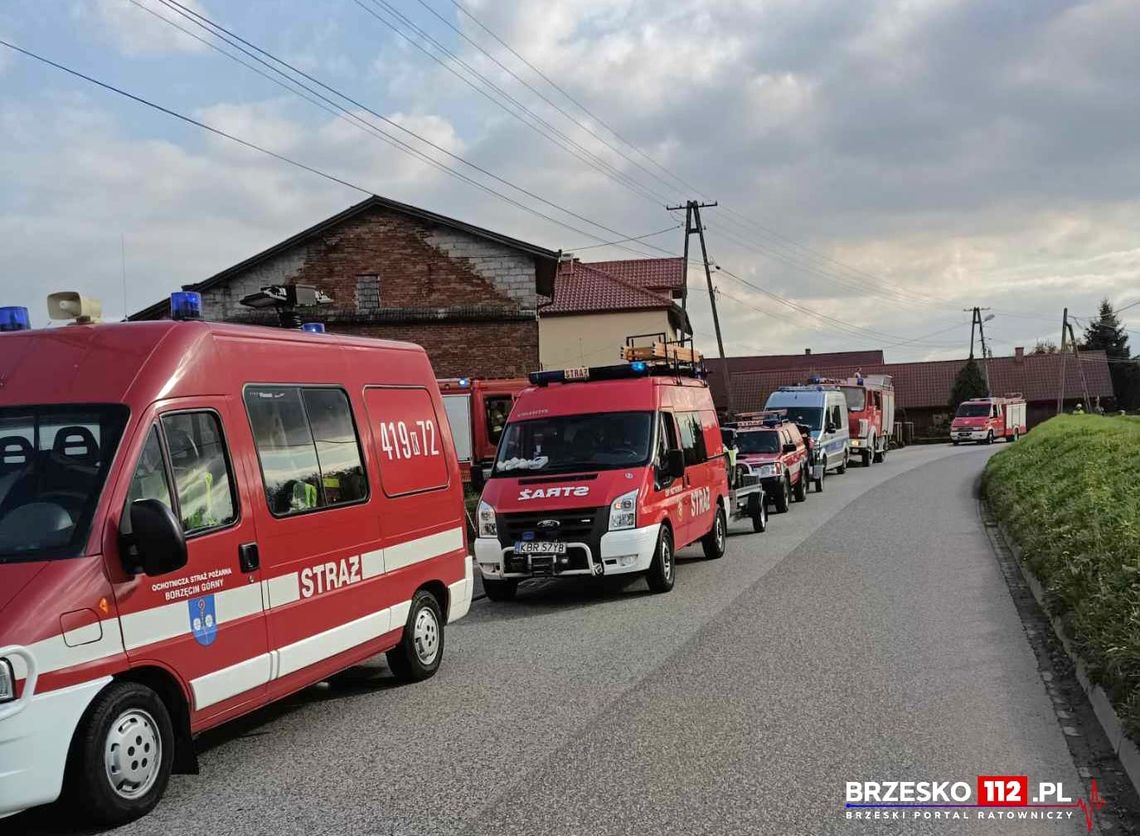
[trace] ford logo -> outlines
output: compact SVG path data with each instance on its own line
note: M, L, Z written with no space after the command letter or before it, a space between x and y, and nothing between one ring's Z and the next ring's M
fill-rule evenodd
M536 524L536 528L546 531L552 531L558 529L560 526L560 521L553 519L546 519L540 521Z

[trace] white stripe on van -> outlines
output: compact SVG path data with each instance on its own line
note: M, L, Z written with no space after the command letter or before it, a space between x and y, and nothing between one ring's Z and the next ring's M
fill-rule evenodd
M268 652L195 679L190 683L196 709L200 710L251 689L267 683L271 675L271 657Z
M384 559L386 571L391 572L463 548L463 528L455 528L392 546L384 549Z
M300 596L300 591L297 572L288 574L276 577L263 582L266 592L267 609L283 606L298 600Z

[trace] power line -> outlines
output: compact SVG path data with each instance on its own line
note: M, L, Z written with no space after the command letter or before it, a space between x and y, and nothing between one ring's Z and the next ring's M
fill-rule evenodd
M645 239L666 233L680 228L680 223L657 231L638 236L634 236L617 240L577 247L572 247L566 248L566 252L570 253L635 241L641 241Z

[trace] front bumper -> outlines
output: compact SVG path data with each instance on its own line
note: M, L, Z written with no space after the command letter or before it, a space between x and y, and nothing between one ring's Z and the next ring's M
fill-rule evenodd
M29 677L25 682L25 691L17 701L0 705L0 818L26 809L55 801L60 795L68 753L75 730L86 709L102 688L111 681L110 677L104 677L69 687L36 694L34 677ZM4 648L0 655L6 655L24 649Z
M659 523L644 527L603 533L596 548L585 542L567 542L567 548L584 552L585 560L572 563L568 556L513 555L513 546L504 546L495 538L475 538L475 558L484 579L519 579L548 576L560 577L613 575L647 571L655 552L660 529Z
M987 438L991 430L988 428L964 428L960 429L951 429L949 438L953 441L981 441Z

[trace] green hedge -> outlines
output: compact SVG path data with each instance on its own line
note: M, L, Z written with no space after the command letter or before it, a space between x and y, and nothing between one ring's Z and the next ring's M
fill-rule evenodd
M1066 414L1044 422L1015 445L992 457L984 473L983 488L991 507L1021 548L1025 562L1046 589L1048 610L1061 618L1093 681L1104 686L1132 737L1140 741L1140 418Z

